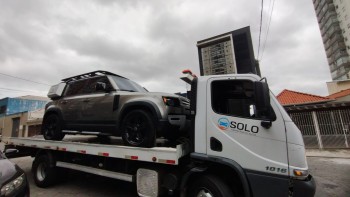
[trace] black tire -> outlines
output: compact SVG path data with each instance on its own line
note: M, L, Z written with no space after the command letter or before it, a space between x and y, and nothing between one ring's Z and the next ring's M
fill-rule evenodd
M126 115L123 119L122 123L121 124L121 133L124 144L131 146L142 147L152 147L155 145L156 133L156 129L155 122L151 114L146 111L142 110L133 110L126 114Z
M187 191L188 195L186 196L191 197L203 196L203 197L207 196L218 197L234 197L234 195L232 191L224 181L217 177L212 175L202 175L204 176L197 177L197 178Z
M55 165L55 161L47 155L41 155L33 161L32 168L32 172L35 184L39 187L44 188L48 187L54 184L57 180L57 168Z
M45 139L48 140L56 140L60 141L64 138L65 134L63 133L62 132L62 122L60 118L55 114L49 114L44 120L42 126L42 133Z

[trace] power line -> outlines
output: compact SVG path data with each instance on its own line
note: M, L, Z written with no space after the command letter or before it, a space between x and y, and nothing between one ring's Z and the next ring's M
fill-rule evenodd
M262 23L263 11L263 6L264 2L263 4L264 1L262 0L261 6L261 10L260 23L259 39L258 46L258 56L256 57L259 57L260 51L261 36Z
M4 88L0 87L0 90L11 91L24 92L33 92L38 93L35 91L22 90L9 88Z
M262 53L260 60L261 60L264 54L264 51L266 46L267 40L269 33L269 31L271 23L272 16L274 7L275 0L272 0L272 6L269 16L270 16L268 24L267 31L265 39L263 46Z
M14 78L26 81L34 83L39 84L50 86L51 86L51 85L39 82L34 81L27 79L26 79L19 77L14 76L2 73L0 73L0 75L1 75Z

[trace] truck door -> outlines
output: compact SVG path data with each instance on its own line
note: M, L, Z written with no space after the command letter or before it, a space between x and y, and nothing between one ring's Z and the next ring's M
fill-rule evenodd
M257 97L254 84L255 79L248 76L240 78L226 78L214 77L208 80L207 87L207 152L208 155L222 158L227 158L239 164L245 170L251 185L255 183L262 185L261 189L269 190L269 187L274 187L281 186L281 194L284 195L288 190L288 164L286 142L286 136L284 122L277 107L274 102L275 100L271 98L271 113L268 118L265 114L260 114L255 110L257 105ZM275 177L285 177L284 181L275 180ZM271 120L271 127L261 125L267 123L269 123ZM267 180L261 178L264 176L273 178ZM267 185L263 185L265 180Z

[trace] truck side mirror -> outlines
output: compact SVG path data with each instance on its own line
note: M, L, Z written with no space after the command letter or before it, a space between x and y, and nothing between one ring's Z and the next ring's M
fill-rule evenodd
M255 83L254 81L255 101L256 115L259 117L266 118L267 120L271 119L271 113L270 98L270 94L268 85L266 82L256 81Z

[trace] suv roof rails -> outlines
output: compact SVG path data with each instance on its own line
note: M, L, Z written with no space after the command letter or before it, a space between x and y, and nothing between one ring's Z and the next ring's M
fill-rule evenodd
M107 71L98 70L96 71L95 71L83 74L78 75L71 77L63 79L62 80L62 81L68 83L66 82L76 81L81 79L85 79L90 78L97 76L110 75L116 76L127 79L127 78L124 77Z

